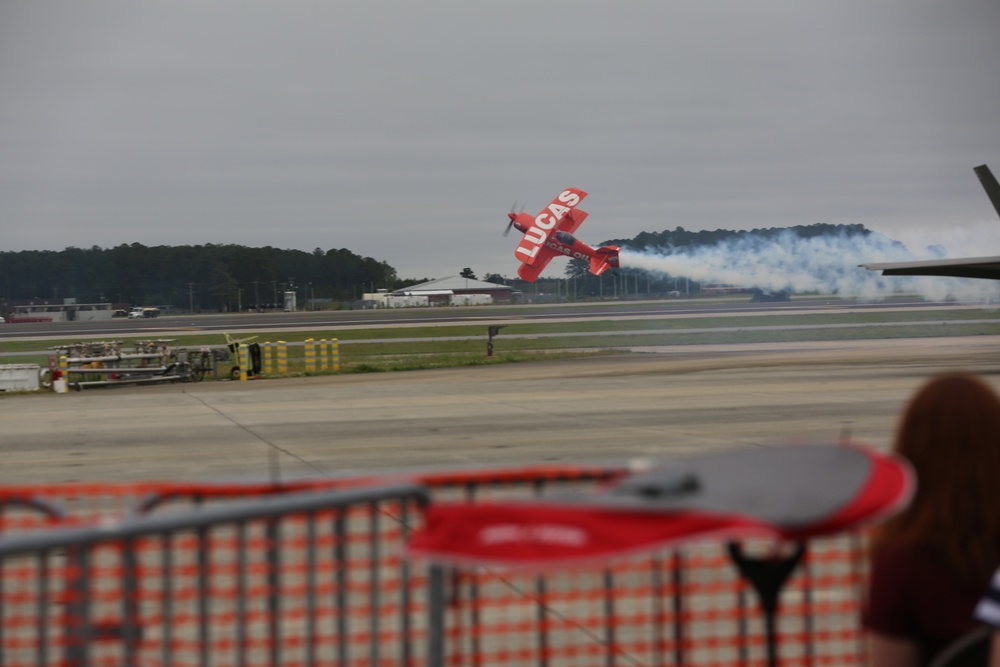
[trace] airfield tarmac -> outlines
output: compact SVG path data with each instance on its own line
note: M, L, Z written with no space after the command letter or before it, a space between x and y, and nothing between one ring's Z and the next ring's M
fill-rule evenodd
M5 396L2 403L0 484L39 484L77 481L208 480L327 477L410 468L464 468L556 462L596 462L640 458L676 459L719 449L836 441L846 435L879 448L889 447L896 422L907 399L926 378L938 372L958 368L977 371L1000 389L1000 336L638 348L624 355L440 370L85 390L79 393Z

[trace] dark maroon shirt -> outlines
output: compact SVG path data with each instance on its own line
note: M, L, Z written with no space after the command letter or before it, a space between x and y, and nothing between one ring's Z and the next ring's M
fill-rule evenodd
M921 662L925 664L952 642L976 626L973 611L984 591L969 591L949 574L946 567L929 554L898 545L887 545L876 553L873 561L868 601L863 614L863 622L868 629L881 634L916 641L921 648Z

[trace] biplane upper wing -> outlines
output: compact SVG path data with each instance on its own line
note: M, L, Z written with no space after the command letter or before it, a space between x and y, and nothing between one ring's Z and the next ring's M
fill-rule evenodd
M573 209L567 213L558 225L558 230L567 232L573 235L589 214L583 210L577 209Z
M537 215L524 235L515 251L515 257L528 266L534 266L540 263L544 254L545 242L554 230L564 230L572 233L587 215L581 211L574 211L575 207L587 196L587 192L574 188L568 188L563 191L545 208ZM552 258L550 254L544 263ZM566 221L568 214L570 219Z

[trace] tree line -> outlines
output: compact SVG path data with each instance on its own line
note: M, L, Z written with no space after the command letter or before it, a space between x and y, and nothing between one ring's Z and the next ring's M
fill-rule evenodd
M389 264L342 249L303 251L268 247L254 248L237 245L158 246L148 247L135 243L105 249L97 246L86 249L71 247L61 251L0 251L0 312L18 303L62 303L65 298L73 298L78 303L112 302L116 307L166 305L199 311L221 311L280 305L286 290L296 291L299 304L315 301L351 302L360 299L363 293L382 288L393 290L422 281L415 279L400 279ZM659 232L643 232L630 239L610 239L598 245L614 244L634 250L691 248L714 245L745 235L767 240L789 231L803 238L830 235L871 235L863 225L814 224L787 228L688 231L680 227ZM565 278L573 281L575 293L602 296L611 284L589 273L586 261L571 260L566 267ZM647 293L673 291L684 276L649 275L635 269L621 269L622 278L644 283ZM497 274L487 274L483 279L525 290L538 288L517 279L507 279ZM465 268L460 275L476 278L471 268Z
M631 239L622 239L606 241L600 245L613 244L639 251L653 249L709 247L732 240L750 237L765 241L777 239L780 235L790 233L803 239L832 236L867 236L873 233L861 224L834 224L818 223L816 224L774 228L760 228L749 230L727 230L723 229L711 230L689 231L679 226L672 230L666 230L659 232L643 232Z
M77 303L112 302L118 307L146 305L169 305L184 309L220 311L280 304L284 290L296 291L300 305L309 300L353 301L361 298L361 292L379 288L395 289L413 281L400 281L394 268L385 262L358 255L346 249L314 250L309 252L268 247L254 248L237 245L158 246L152 247L133 242L106 249L96 246L86 249L70 247L60 251L0 251L0 299L10 305L32 301L37 302L62 303L65 298L75 298Z

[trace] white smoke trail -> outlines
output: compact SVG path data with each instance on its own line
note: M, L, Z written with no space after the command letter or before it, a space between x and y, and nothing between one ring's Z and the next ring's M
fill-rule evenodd
M621 268L640 269L702 282L729 284L771 292L785 290L795 293L811 292L856 297L865 300L878 300L899 292L916 293L929 302L951 298L967 301L1000 302L1000 281L916 276L882 276L880 272L859 268L862 263L887 262L981 256L1000 250L1000 244L983 243L983 235L955 230L921 253L915 253L879 233L866 236L841 234L804 238L787 229L774 238L765 239L758 236L746 236L729 239L714 246L684 247L640 251L623 248L620 256ZM993 222L987 235L996 237L997 224Z

